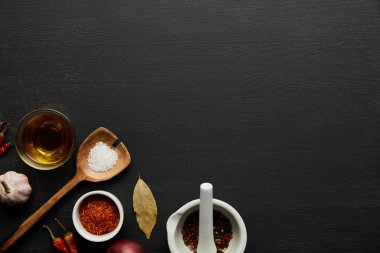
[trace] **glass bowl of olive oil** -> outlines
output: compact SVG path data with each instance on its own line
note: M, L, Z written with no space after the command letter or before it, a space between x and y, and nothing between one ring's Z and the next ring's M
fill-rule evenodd
M58 167L64 164L71 156L75 147L75 131L70 121L65 115L58 111L46 108L42 108L33 111L24 116L17 127L15 145L18 153L20 157L25 163L34 168L42 170L50 170Z

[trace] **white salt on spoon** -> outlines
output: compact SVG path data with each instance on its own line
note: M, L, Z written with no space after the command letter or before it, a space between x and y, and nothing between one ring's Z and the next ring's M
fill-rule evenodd
M108 146L108 145L102 142L97 142L94 147L90 150L87 161L88 161L89 168L93 171L99 173L107 171L113 167L114 166L115 166L118 160L118 155L116 151Z

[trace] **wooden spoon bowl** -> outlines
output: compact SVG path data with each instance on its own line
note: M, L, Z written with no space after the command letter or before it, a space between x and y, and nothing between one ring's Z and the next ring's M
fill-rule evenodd
M0 253L4 252L6 250L16 242L34 226L57 202L75 186L82 181L98 182L107 180L115 176L124 170L130 163L131 157L127 149L123 143L119 141L116 135L106 128L100 127L90 134L80 145L77 157L77 170L75 176L53 196L42 206L24 221L12 235L7 240L0 248ZM109 171L98 173L93 171L89 168L87 158L92 147L94 147L97 142L102 142L110 146L113 146L118 155L118 160L115 166L113 166Z
M83 180L94 182L98 182L107 180L115 176L125 169L130 163L131 159L130 155L127 149L123 143L119 141L116 135L106 128L100 127L90 134L82 143L79 149L77 157L77 171L76 176L83 176ZM89 168L87 158L91 149L95 146L97 142L102 142L106 144L111 147L113 146L118 155L118 160L116 164L112 169L105 172L99 173L93 171Z

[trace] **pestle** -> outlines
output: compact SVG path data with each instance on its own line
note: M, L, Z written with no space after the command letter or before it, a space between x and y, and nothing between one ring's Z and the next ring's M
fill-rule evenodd
M197 253L216 253L217 251L214 239L213 226L213 188L212 184L208 183L203 183L200 187L200 191L199 224L199 236L197 249Z

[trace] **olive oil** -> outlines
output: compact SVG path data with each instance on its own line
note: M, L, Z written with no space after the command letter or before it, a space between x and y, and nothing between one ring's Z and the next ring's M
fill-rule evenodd
M48 112L37 115L26 122L22 137L22 145L27 155L37 163L49 165L58 164L64 162L71 154L74 143L74 132L69 122L60 115Z

